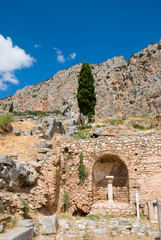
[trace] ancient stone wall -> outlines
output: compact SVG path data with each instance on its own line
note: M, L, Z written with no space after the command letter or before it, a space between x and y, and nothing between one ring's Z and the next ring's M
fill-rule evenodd
M70 211L73 213L78 210L82 210L83 212L88 213L94 203L107 201L107 186L104 178L106 174L114 175L114 201L116 202L129 203L128 214L135 212L135 194L138 189L140 202L146 211L146 205L147 201L152 201L161 196L161 135L151 133L147 134L142 133L130 136L106 137L101 137L94 139L88 139L76 140L69 138L63 138L60 143L61 152L60 167L61 182L60 187L60 199L59 208L60 210L63 199L63 190L67 190L70 200ZM83 162L88 172L88 176L85 180L84 184L80 184L78 173L78 168L80 161L79 155L82 151L83 155ZM101 160L103 163L103 167L101 167ZM101 180L99 183L99 175Z

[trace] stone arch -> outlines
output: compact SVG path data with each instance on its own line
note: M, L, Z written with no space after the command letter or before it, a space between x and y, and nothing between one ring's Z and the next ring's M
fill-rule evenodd
M108 176L114 176L113 187L113 189L114 201L119 202L123 202L128 203L129 201L129 181L128 170L126 164L122 161L120 157L114 154L105 154L103 155L97 159L93 167L92 174L92 187L93 203L105 201L107 201L108 198L107 193L107 181L105 177Z

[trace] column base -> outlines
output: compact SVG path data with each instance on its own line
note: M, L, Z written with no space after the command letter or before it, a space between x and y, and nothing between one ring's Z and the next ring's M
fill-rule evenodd
M115 201L111 200L106 201L111 204L111 203L115 203L113 202Z

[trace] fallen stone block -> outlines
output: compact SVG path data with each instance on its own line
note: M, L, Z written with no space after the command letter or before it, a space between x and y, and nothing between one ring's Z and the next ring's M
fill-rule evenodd
M25 136L29 136L32 135L32 130L25 130L24 133Z
M19 220L18 222L18 226L25 227L33 227L36 223L31 219L22 219L24 220Z
M18 228L7 233L0 236L0 240L32 240L34 236L34 234L33 227L29 227L31 228Z
M50 149L48 148L39 148L38 151L38 153L43 153L44 154L50 151Z
M17 129L13 129L13 134L16 136L20 136L21 134L21 130Z
M38 143L39 148L52 148L52 142L48 142L42 141Z
M40 228L40 232L43 234L47 234L56 233L58 228L58 219L56 213L55 215L49 216L45 216L41 218L38 220L38 224Z

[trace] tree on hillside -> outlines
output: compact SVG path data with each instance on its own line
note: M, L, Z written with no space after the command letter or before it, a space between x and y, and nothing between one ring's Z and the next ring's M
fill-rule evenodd
M9 112L13 112L13 101L10 105Z
M77 95L76 95L78 103L79 108L81 113L83 113L83 115L86 115L91 116L91 114L95 114L96 97L95 93L94 78L89 63L87 63L83 62L81 69L79 74L78 81Z

